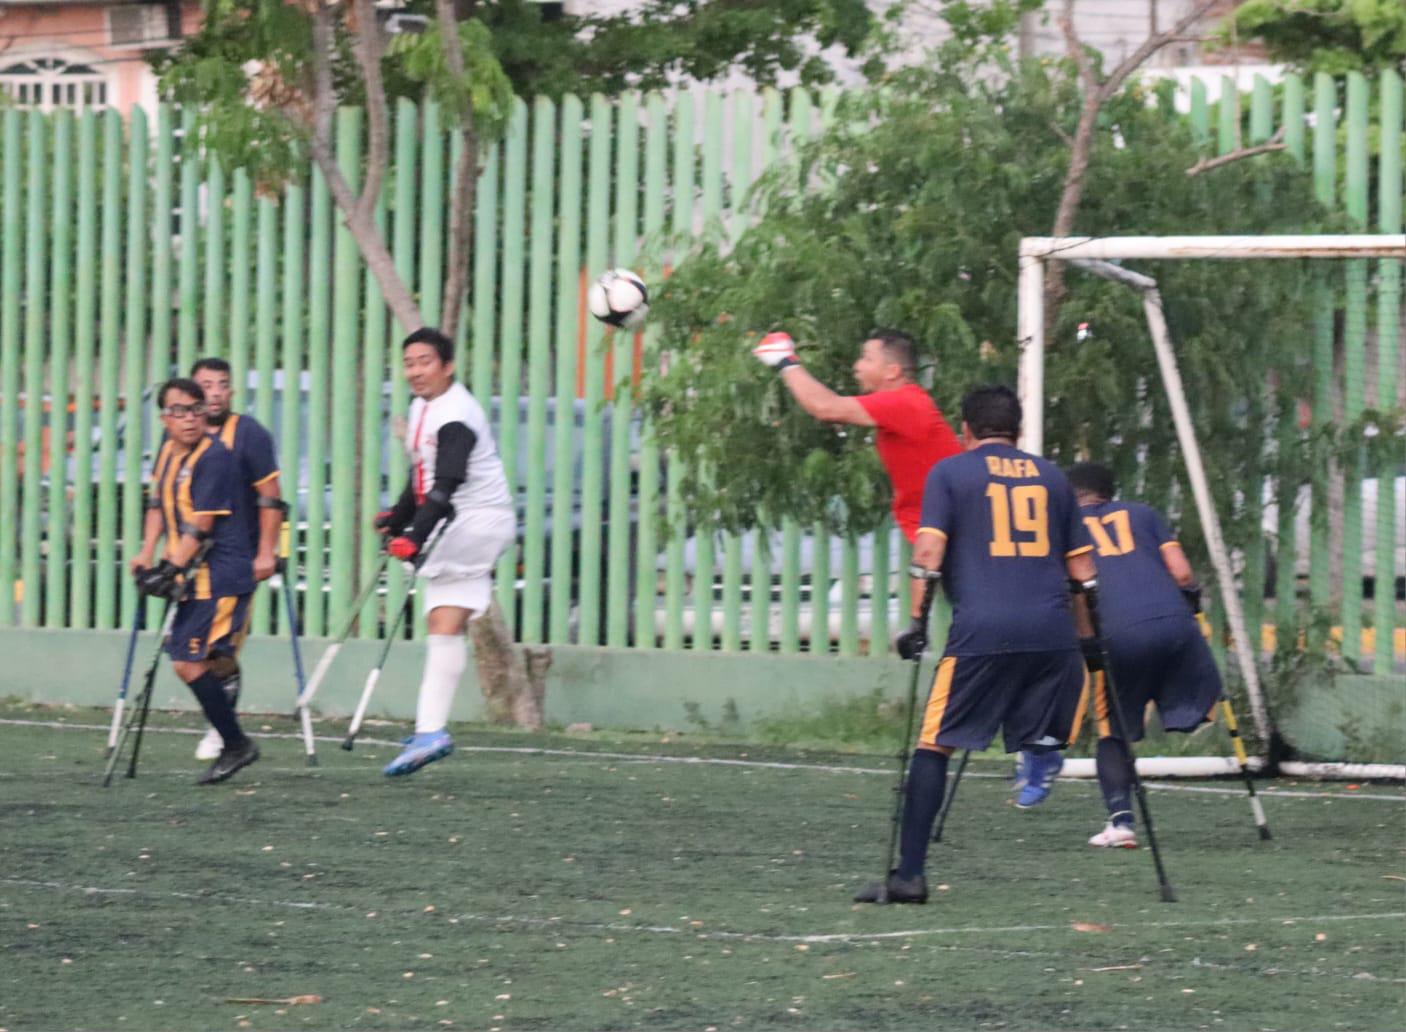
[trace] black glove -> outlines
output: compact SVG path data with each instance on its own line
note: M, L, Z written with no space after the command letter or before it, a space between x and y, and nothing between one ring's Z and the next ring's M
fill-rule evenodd
M1094 637L1089 637L1078 640L1086 667L1091 672L1101 671L1105 668L1103 652L1098 639Z
M184 569L165 559L156 566L139 571L135 577L137 588L144 595L166 599L177 603L185 592Z
M928 642L927 629L923 620L913 617L907 630L899 634L895 640L895 647L898 654L903 660L916 660L927 650Z
M1181 592L1193 615L1198 614L1202 612L1202 606L1201 602L1202 590L1201 586L1194 582L1180 588Z

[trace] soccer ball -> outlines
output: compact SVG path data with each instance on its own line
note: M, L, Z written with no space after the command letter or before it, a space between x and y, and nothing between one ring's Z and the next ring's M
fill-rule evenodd
M649 309L647 288L643 280L631 270L621 268L606 271L589 289L587 296L588 308L593 316L606 324L623 329L632 329L642 323Z

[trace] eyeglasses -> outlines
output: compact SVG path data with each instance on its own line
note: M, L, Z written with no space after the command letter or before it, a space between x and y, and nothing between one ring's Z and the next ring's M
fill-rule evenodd
M200 416L205 414L206 408L204 403L198 402L190 405L178 404L171 404L162 409L164 415L178 419L188 416Z

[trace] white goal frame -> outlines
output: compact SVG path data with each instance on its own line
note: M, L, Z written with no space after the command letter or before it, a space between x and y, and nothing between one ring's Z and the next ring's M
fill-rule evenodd
M1218 516L1212 500L1155 279L1109 263L1113 260L1394 258L1406 260L1406 234L1361 234L1351 235L1186 236L1160 237L1028 237L1021 240L1019 253L1018 336L1020 347L1018 390L1024 413L1021 447L1039 455L1043 450L1045 333L1044 284L1046 263L1063 260L1140 293L1162 378L1232 638L1233 647L1250 702L1252 716L1261 739L1268 742L1273 727L1264 698L1257 665ZM1322 776L1328 767L1354 777L1406 778L1406 764L1283 764L1286 773ZM1206 771L1179 769L1174 773L1206 775L1226 772L1226 761L1209 757ZM1156 775L1158 761L1139 761L1139 769Z

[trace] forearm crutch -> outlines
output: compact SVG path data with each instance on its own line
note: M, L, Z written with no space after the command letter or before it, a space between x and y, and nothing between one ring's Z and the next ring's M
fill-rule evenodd
M383 552L375 569L351 607L344 625L334 642L324 650L296 703L298 710L307 710L337 654L345 643L357 621L363 608L377 588L390 557Z
M102 783L104 787L109 787L124 746L135 725L136 735L126 777L135 778L141 743L148 715L156 677L162 653L176 615L178 604L168 601L164 614L155 652L144 676L142 689L134 701L132 713L124 725L119 739L109 756Z
M1105 697L1114 732L1124 745L1130 779L1146 831L1163 901L1176 902L1177 898L1166 872L1158 845L1145 789L1136 767L1136 760L1128 734L1112 671L1112 663L1102 637L1098 607L1097 579L1091 579L1079 583L1079 589L1086 599L1088 615L1103 664Z
M935 827L932 842L941 843L944 827L963 774L966 768L971 755L971 749L965 749L953 777L951 786L947 793Z
M110 757L116 748L126 702L135 655L135 651L144 616L144 597L138 597L134 611L134 618L127 646L123 673L118 694L114 706L106 746L105 757Z
M407 593L388 632L374 668L368 673L361 696L355 710L345 738L341 744L342 749L351 751L360 729L371 698L377 685L392 645L407 611L411 608L414 596L413 586Z
M1268 840L1272 837L1262 805L1256 791L1253 777L1248 765L1248 757L1234 712L1227 695L1220 700L1227 730L1231 738L1237 764L1245 783L1253 815L1261 840Z
M317 761L312 724L308 706L302 703L306 690L299 638L299 625L288 561L285 556L279 560L279 569L286 609L298 700L297 713L300 720L308 767L317 766Z

